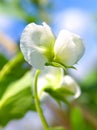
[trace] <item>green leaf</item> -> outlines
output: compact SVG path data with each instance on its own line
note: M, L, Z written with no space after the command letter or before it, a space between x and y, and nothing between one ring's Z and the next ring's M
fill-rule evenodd
M0 53L0 71L2 69L4 65L8 62L8 60L4 55Z
M62 102L63 102L67 104L68 106L69 104L69 103L66 97L68 95L66 94L71 95L73 94L69 91L65 89L60 87L61 88L54 89L50 87L48 87L43 90L46 92L56 100L59 105L61 101Z
M83 82L81 82L82 90L82 94L80 98L81 103L84 103L82 104L87 105L87 107L97 115L97 65L95 65L95 66L85 78Z
M31 83L32 85L31 80L31 76L29 71L28 73L26 73L24 77L16 81L8 86L6 91L3 95L0 101L0 124L1 126L5 126L10 120L15 119L21 118L28 110L35 110L35 106L32 98L33 97L32 94Z
M21 53L18 53L15 58L14 58L8 62L7 61L7 65L6 63L5 65L0 72L0 98L1 98L3 94L6 90L9 84L15 81L25 74L25 71L26 73L29 69L26 65L23 57Z
M65 88L65 86L58 88L55 90L56 92L61 94L65 96L70 95L74 95L74 93L70 90ZM67 86L66 85L66 87L67 87Z
M86 128L83 116L80 109L77 107L73 108L72 107L71 116L71 122L72 130L86 130ZM80 127L79 128L79 126L80 126Z
M30 73L31 72L25 73L29 70L29 68L25 62L23 57L21 53L18 53L15 58L14 58L5 64L0 73L0 124L1 126L5 126L10 120L20 118L29 110L35 110L35 108L32 92L31 86L32 86L31 80L32 82ZM26 73L26 76L25 74Z

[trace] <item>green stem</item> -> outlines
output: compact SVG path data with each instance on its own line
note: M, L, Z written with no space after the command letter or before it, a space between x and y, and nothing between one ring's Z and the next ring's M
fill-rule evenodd
M40 70L37 70L35 75L34 82L34 95L36 108L41 120L42 124L44 128L44 130L48 130L48 128L49 130L48 125L43 114L43 112L41 108L39 99L37 93L37 85L38 75L40 74Z

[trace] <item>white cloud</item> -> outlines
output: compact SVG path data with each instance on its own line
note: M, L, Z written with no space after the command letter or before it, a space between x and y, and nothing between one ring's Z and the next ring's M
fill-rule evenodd
M83 10L75 9L70 8L70 9L65 10L57 14L55 18L54 23L55 23L57 27L56 26L56 31L59 31L59 29L65 28L70 30L76 33L82 34L86 29L89 25L91 21L87 13L82 11Z
M75 30L78 31L76 30L83 31L84 30L87 23L87 19L86 15L81 12L82 11L76 10L70 10L65 13L65 17L64 21L65 19L64 23L65 21L64 25L65 27L71 30Z
M0 19L0 30L4 30L10 27L11 27L12 23L13 23L11 19L6 16L2 16L1 14Z

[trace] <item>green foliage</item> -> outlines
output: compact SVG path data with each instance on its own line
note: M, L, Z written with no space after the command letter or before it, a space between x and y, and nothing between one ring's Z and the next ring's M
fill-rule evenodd
M69 103L67 99L67 96L71 96L75 93L72 93L72 92L68 90L63 87L58 88L54 89L50 87L48 87L43 90L46 92L51 96L60 104L62 102L63 102L69 105Z
M8 86L6 91L3 95L2 99L0 101L0 124L2 125L6 125L6 122L7 124L9 120L10 122L10 120L22 117L28 110L35 110L34 104L32 102L32 98L31 83L31 78L30 73L26 73L28 74L24 74L26 75L22 77L24 78L22 78L13 83Z
M9 84L15 81L20 78L20 77L24 75L24 74L28 69L29 68L25 67L25 62L23 57L21 53L19 53L16 57L11 60L6 64L5 64L0 73L0 98L1 98L4 92L7 88Z
M5 64L9 61L8 60L3 54L0 54L0 71L4 65Z
M95 112L97 115L97 68L94 68L92 72L87 76L83 83L81 83L82 89L82 94L80 98L80 102L85 105L92 111L93 111L95 115Z
M80 109L81 108L75 107L71 109L70 117L72 130L93 130L91 126L90 127L90 123L89 125L84 118L82 113Z
M7 63L3 68L0 73L0 125L3 126L7 124L10 120L22 117L28 110L35 110L34 102L32 102L33 100L32 90L31 88L32 84L31 81L31 77L30 72L26 72L30 69L26 66L25 67L25 62L21 53L18 53L17 56L8 62Z
M50 19L48 13L47 8L52 8L49 5L49 4L48 0L43 1L37 0L13 0L7 1L3 0L1 1L0 2L0 13L6 16L12 17L15 18L15 17L19 19L23 19L24 21L28 23L32 22L43 21L50 21ZM30 7L30 10L33 10L33 8L36 8L37 11L33 13L32 11L32 13L28 11L29 10L25 7L28 6L29 9Z
M72 130L86 130L85 127L84 120L81 112L79 108L76 107L72 109L71 114L71 120Z
M26 18L26 15L21 8L19 8L18 4L14 4L10 2L11 3L6 2L0 3L0 13L7 15L11 14L10 15L12 18L12 16L20 18L20 14L22 17L22 18Z

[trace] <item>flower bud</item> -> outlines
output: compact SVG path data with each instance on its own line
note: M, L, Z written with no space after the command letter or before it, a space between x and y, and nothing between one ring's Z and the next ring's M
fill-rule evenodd
M43 92L46 90L52 90L54 94L55 92L60 93L61 96L62 94L64 99L65 97L68 101L68 99L71 100L80 96L80 88L79 86L73 78L69 76L68 75L64 76L63 71L64 70L57 67L47 66L49 67L44 67L44 69L42 70L40 75L39 76L37 84L38 91L38 95L40 99L43 99L46 95L47 94ZM35 72L32 68L32 77L34 77L35 73Z
M64 76L62 83L62 85L60 86L65 87L63 88L69 91L74 95L70 96L68 96L66 97L70 99L77 98L80 96L81 90L80 92L80 87L79 86L76 82L71 76L68 75Z
M70 32L66 30L61 30L56 40L54 47L54 59L55 61L67 66L71 66L75 64L80 59L84 53L85 50L83 42L81 38L79 38L81 37L77 35Z

